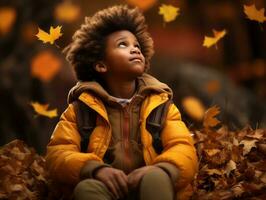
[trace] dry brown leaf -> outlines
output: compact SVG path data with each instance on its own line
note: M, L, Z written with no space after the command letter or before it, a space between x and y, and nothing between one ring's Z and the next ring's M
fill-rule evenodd
M256 22L263 23L265 20L266 22L266 18L264 14L265 9L263 8L262 8L259 10L256 9L255 4L253 4L249 6L248 5L244 5L244 13L247 15L248 19L258 21Z
M50 81L59 71L62 65L61 60L55 55L51 52L46 50L39 53L32 59L31 66L31 72L32 76L38 78L43 81L46 82Z
M243 151L244 149L243 154L244 155L248 154L253 147L256 147L256 144L257 140L253 139L255 140L243 140L239 143L244 145Z
M165 22L169 22L174 21L179 14L179 10L180 10L179 8L171 5L167 5L163 4L159 7L159 14L164 16L163 17L163 18Z
M212 32L213 30L214 37L210 37L206 36L204 37L203 46L204 46L208 48L214 45L214 44L218 44L216 43L225 36L227 32L225 29L221 31L217 31L213 29Z
M218 149L206 149L204 150L208 155L209 156L213 156L221 151Z
M31 104L37 114L45 116L51 118L56 117L58 116L57 111L57 109L49 110L48 111L49 104L41 104L37 102L31 102Z
M15 9L11 7L1 7L0 10L0 34L2 34L4 35L8 33L11 29L16 19L16 16L17 14Z
M144 11L149 9L158 1L156 0L127 0L125 1L129 4L137 7Z
M219 124L220 122L216 117L220 112L220 108L217 106L213 106L207 110L204 115L203 122L203 126L206 128L213 127Z
M227 164L225 170L227 177L228 177L231 172L232 171L236 169L236 163L232 160L230 160Z
M188 97L183 98L182 103L182 107L183 105L184 110L191 118L195 120L200 121L202 120L206 109L205 108L201 101L197 98L192 96L188 96Z
M55 40L56 40L60 37L62 36L61 29L63 27L59 26L55 27L57 28L53 28L53 26L50 27L50 32L49 34L41 29L39 27L38 29L38 33L36 35L40 41L41 40L43 43L47 43L49 42L50 44L54 44Z
M55 9L54 14L56 19L62 22L66 22L68 23L72 22L76 20L80 17L80 14L81 10L79 6L69 1L63 1L63 2L57 5Z

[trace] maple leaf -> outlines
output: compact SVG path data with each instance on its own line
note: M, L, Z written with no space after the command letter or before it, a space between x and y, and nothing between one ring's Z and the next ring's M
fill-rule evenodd
M3 7L1 8L0 9L0 33L5 34L9 32L11 28L15 21L16 17L16 10L14 8L10 7Z
M215 44L222 38L226 35L227 31L225 29L221 31L216 31L215 29L211 30L213 31L214 37L210 37L206 36L204 38L203 46L206 46L208 48Z
M36 77L45 82L47 82L51 80L59 71L62 65L61 60L55 55L51 52L46 50L44 51L42 51L39 53L34 57L33 58L31 62L31 75L34 77Z
M48 111L49 104L40 104L37 102L33 102L29 103L31 104L37 114L38 113L40 115L41 115L51 118L56 117L58 116L57 111L57 109L49 110Z
M80 7L74 4L69 1L65 1L57 5L55 9L54 14L57 20L64 22L70 22L74 21L79 18L80 14Z
M249 6L248 5L244 5L244 13L247 15L248 19L256 21L260 23L264 23L262 22L266 21L266 16L265 18L264 13L265 9L263 8L259 10L257 10L254 4Z
M175 7L171 5L167 5L163 4L159 7L159 14L164 16L163 17L163 18L165 22L170 22L176 19L176 18L179 14L179 10L181 10L177 7Z
M50 44L54 44L54 41L58 39L61 35L62 36L61 30L62 26L58 26L55 28L54 29L52 25L50 28L50 32L49 34L41 29L39 27L38 29L38 33L35 35L37 36L39 40L43 41L43 43L45 43L49 42Z
M189 97L185 97L182 101L182 105L184 109L185 112L192 118L198 121L202 120L203 116L204 116L205 108L204 106L199 99L196 98L191 96L187 96Z
M219 124L220 122L219 120L214 117L220 113L219 107L217 106L212 106L212 107L208 109L205 113L203 120L203 126L206 128L213 127Z

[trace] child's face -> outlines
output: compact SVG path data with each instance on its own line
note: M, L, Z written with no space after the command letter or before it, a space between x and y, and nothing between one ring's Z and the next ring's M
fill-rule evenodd
M103 61L107 68L106 75L115 78L121 79L122 77L126 79L132 78L134 79L139 76L142 75L145 70L145 59L141 51L140 46L134 34L126 30L120 30L122 31L117 31L108 35L106 39L106 43L105 56Z

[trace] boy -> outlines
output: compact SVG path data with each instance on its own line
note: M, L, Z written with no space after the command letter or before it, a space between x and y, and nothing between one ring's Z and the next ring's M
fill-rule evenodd
M79 81L76 86L71 89L68 99L69 106L63 114L55 129L47 148L47 163L52 176L57 182L71 184L74 188L74 198L79 200L87 199L91 200L110 199L172 200L175 196L175 192L184 188L191 182L197 170L197 159L192 139L186 127L182 121L178 110L174 104L169 105L165 119L164 127L160 133L163 149L161 153L156 153L152 143L153 138L146 128L147 117L157 107L172 98L172 92L170 88L146 73L153 53L153 41L148 33L144 17L138 9L130 9L126 6L115 6L97 12L93 17L87 18L79 30L74 34L72 43L65 49L66 57L74 68ZM81 137L77 127L77 117L73 102L79 100L97 112L96 124L90 136L86 152L81 152Z

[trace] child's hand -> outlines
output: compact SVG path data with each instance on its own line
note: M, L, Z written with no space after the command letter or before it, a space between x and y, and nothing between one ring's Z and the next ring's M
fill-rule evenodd
M128 191L128 185L127 187L128 179L124 172L121 170L109 167L103 167L96 172L95 177L97 179L103 182L107 187L115 196L117 199L122 198L127 195Z
M148 172L154 169L159 169L157 168L161 169L158 167L154 166L150 165L152 166L146 166L136 169L129 174L128 177L128 183L130 188L136 188L138 185L142 177Z

